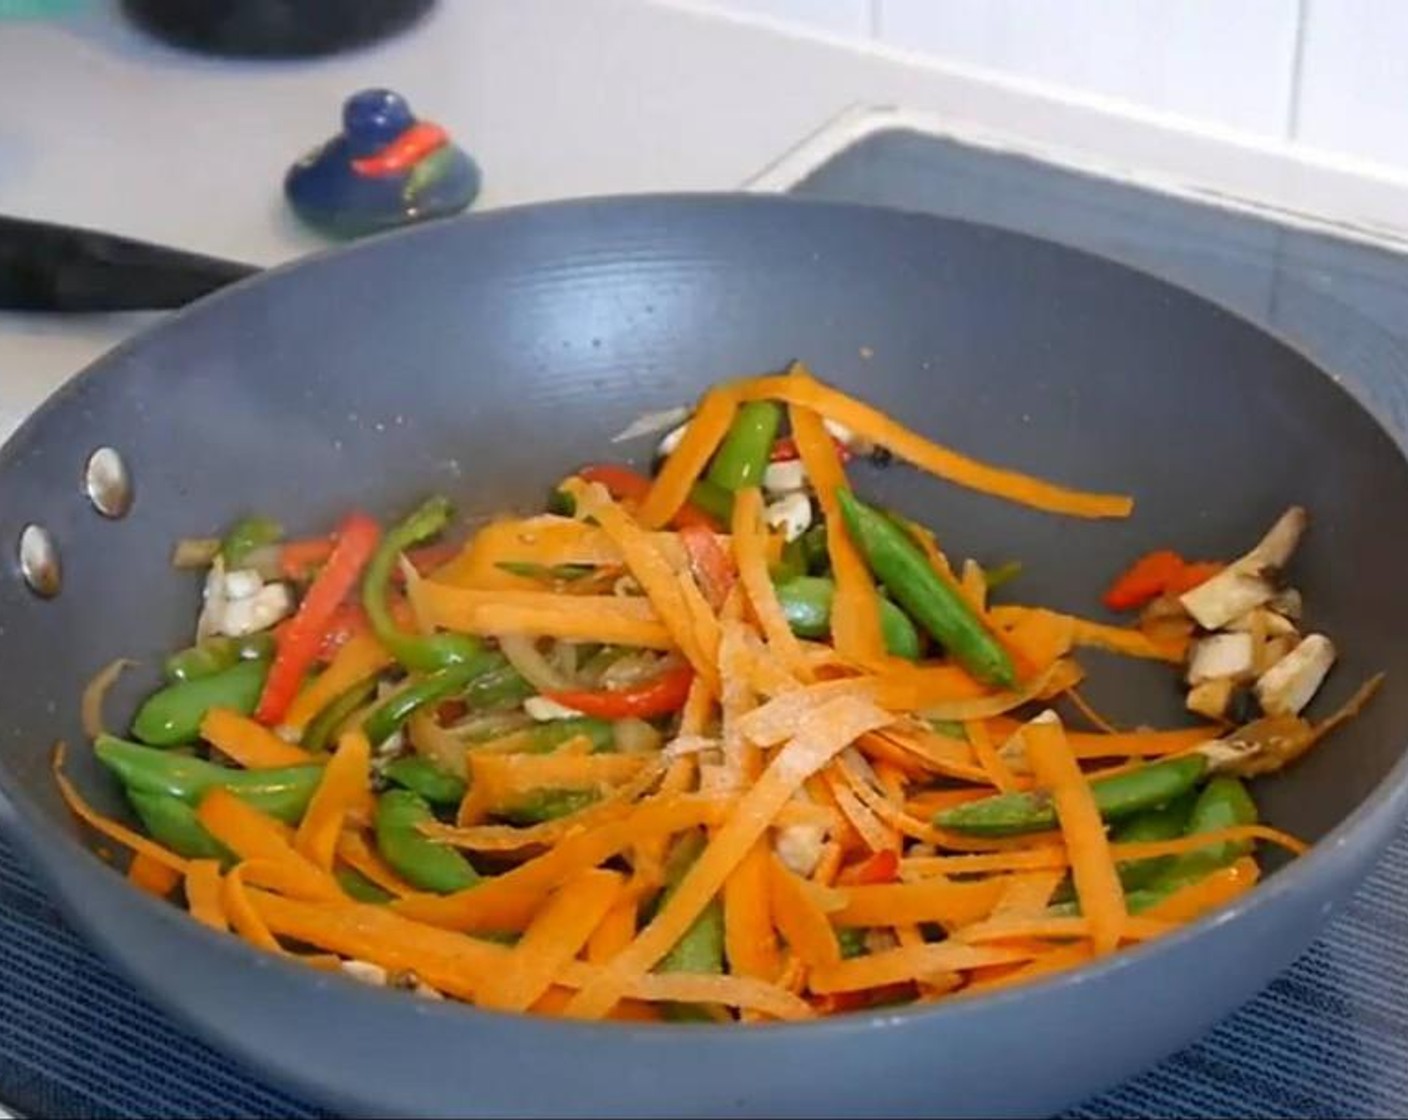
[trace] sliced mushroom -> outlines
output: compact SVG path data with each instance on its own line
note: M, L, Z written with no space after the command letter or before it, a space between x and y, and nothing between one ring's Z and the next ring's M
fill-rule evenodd
M1296 715L1307 706L1319 689L1335 660L1336 652L1332 642L1322 634L1313 634L1306 637L1292 650L1261 676L1256 685L1257 697L1264 711L1270 716Z
M1275 596L1267 602L1267 607L1281 616L1294 623L1300 622L1303 616L1303 599L1300 591L1295 588L1286 588L1277 592Z
M1222 720L1226 715L1234 693L1238 686L1236 681L1229 677L1224 677L1204 681L1191 689L1186 697L1186 706L1189 711L1212 720Z
M1271 637L1291 636L1295 638L1299 636L1294 623L1282 615L1267 607L1258 607L1234 619L1226 625L1225 629L1232 631L1245 632Z
M1180 602L1199 624L1208 630L1216 630L1249 611L1270 601L1278 593L1273 578L1289 561L1307 525L1307 515L1302 507L1291 507L1281 517L1261 541L1250 551L1207 581L1181 596Z
M580 718L582 713L558 703L544 696L533 696L524 701L523 707L528 716L538 722L546 722Z
M762 481L763 489L770 495L778 496L802 491L807 486L807 476L804 464L799 458L769 463L765 469Z
M1268 638L1262 645L1256 656L1256 666L1258 675L1262 675L1277 665L1296 648L1300 641L1299 634L1291 633Z
M223 614L217 628L219 633L233 637L243 636L268 629L293 612L294 606L293 596L287 585L280 582L261 585L254 594L241 597L229 597L225 603ZM227 595L229 578L227 576Z
M792 493L768 505L764 512L764 518L769 527L780 530L783 534L786 541L793 541L800 537L811 525L813 516L810 499L803 493Z
M1219 633L1201 639L1191 649L1186 679L1188 684L1195 687L1208 681L1223 679L1233 682L1254 676L1254 643L1251 633Z

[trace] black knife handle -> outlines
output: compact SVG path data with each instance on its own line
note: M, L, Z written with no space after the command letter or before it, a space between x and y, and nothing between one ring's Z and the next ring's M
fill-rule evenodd
M256 267L81 228L0 216L0 310L79 312L100 312L175 309L260 270Z

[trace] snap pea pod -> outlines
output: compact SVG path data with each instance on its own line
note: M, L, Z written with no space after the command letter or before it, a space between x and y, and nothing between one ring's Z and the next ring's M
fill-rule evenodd
M705 477L710 482L731 493L760 484L780 425L782 414L781 406L771 401L752 401L739 406L729 429L715 454Z
M724 966L724 921L721 901L715 897L704 909L657 966L658 972L722 973ZM657 910L668 902L705 847L708 840L701 831L684 836L675 846L665 867L665 885L657 904ZM705 1006L689 1004L672 1004L665 1007L667 1017L679 1021L706 1021L715 1018Z
M150 695L139 708L132 725L132 734L144 743L155 746L169 746L197 741L201 723L208 711L215 707L231 708L244 714L252 712L257 704L269 666L263 661L246 661L211 675L169 685Z
M821 638L829 636L831 611L835 593L835 583L828 578L804 576L776 585L777 597L791 629L800 637ZM916 628L909 618L896 604L882 597L879 601L879 615L882 634L888 653L910 660L916 660L920 655L920 640Z
M335 878L346 894L355 901L373 904L383 904L391 901L393 896L352 868L339 868L335 873Z
M1163 806L1145 811L1131 817L1112 832L1111 841L1117 844L1153 842L1176 839L1188 830L1196 796L1192 790ZM1143 860L1121 861L1118 865L1118 872L1124 889L1129 892L1148 886L1175 862L1175 857L1166 856Z
M1206 773L1208 762L1202 754L1192 754L1143 766L1091 782L1090 788L1103 819L1114 821L1166 804L1192 789ZM980 836L1004 836L1051 829L1058 825L1056 814L1048 791L1038 790L998 795L958 805L937 814L933 822L940 827Z
M394 760L386 765L383 772L387 779L419 795L432 805L455 806L462 801L467 788L464 780L442 769L429 760L418 755L408 755Z
M690 490L689 502L724 525L731 524L734 497L731 492L706 477L702 477L693 484Z
M164 664L164 675L169 683L202 679L231 668L243 661L267 661L272 658L275 644L272 635L265 631L236 638L222 636L209 638L168 657Z
M135 789L127 789L128 799L148 834L159 843L187 859L212 859L225 863L233 859L232 854L206 830L197 817L195 809L184 801L168 794L147 792Z
M328 702L306 726L300 740L300 746L313 753L320 753L326 749L344 723L360 708L371 700L377 688L377 676L373 674L351 686Z
M865 955L868 951L866 941L867 930L862 927L843 927L836 930L836 935L842 958L849 959Z
M481 649L476 658L441 668L390 696L371 712L363 723L363 731L373 747L378 746L398 730L413 713L424 707L461 693L484 671L485 662L490 655Z
M964 741L968 741L968 734L967 729L961 721L942 719L926 719L925 721L932 730L943 736Z
M568 789L554 788L535 791L511 806L495 813L502 819L514 825L523 826L537 824L571 815L600 800L601 794L596 789Z
M817 524L805 531L799 539L808 574L815 575L829 575L831 566L827 540L827 532L824 524Z
M978 679L992 686L1011 687L1016 683L1016 671L1009 654L959 591L937 575L922 550L890 518L860 502L848 489L838 487L837 496L847 529L874 575L911 617L941 643L950 655Z
M389 790L379 796L375 816L375 831L377 847L381 855L394 870L415 887L439 893L450 893L473 886L480 881L480 876L469 861L454 848L434 842L419 831L418 825L435 819L430 806L423 798L408 790Z
M103 735L94 744L95 755L122 781L130 795L138 793L167 795L194 807L211 788L224 788L256 808L287 823L295 823L300 819L323 774L322 765L308 765L250 770L228 768L195 758Z
M376 637L396 659L408 669L429 672L460 664L473 663L483 655L483 645L473 636L445 632L428 635L415 635L401 630L393 618L387 603L387 594L392 573L401 553L439 534L448 524L453 509L447 498L437 496L429 499L385 534L367 566L362 585L363 605Z
M770 576L775 584L780 585L805 577L808 573L805 551L801 536L793 540L785 542L778 561L770 566Z
M283 537L284 529L278 522L266 517L252 516L241 520L232 527L221 542L221 555L228 568L238 568L250 554L256 550L278 542Z

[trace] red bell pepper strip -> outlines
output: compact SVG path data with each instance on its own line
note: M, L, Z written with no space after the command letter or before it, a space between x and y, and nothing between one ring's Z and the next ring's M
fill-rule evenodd
M638 502L644 499L653 484L648 477L628 467L616 464L593 464L583 467L575 473L584 480L601 484L614 499ZM691 503L685 502L671 522L677 527L693 525L713 529L718 529L718 523L708 514Z
M783 436L774 441L770 454L770 462L789 462L800 458L800 454L793 436ZM842 463L848 462L854 456L848 445L834 436L830 437Z
M889 848L874 853L860 862L847 866L839 872L836 882L841 886L881 885L894 882L898 879L899 869L899 857L897 851Z
M694 525L680 526L678 534L687 556L693 574L710 606L720 611L737 579L737 569L731 557L723 548L712 530Z
M1105 605L1115 611L1132 610L1143 606L1163 593L1172 581L1178 577L1186 565L1182 557L1170 550L1158 550L1142 556L1111 585L1103 597Z
M569 690L544 692L547 699L585 715L605 719L639 718L647 719L676 712L684 706L695 674L691 666L682 664L638 685L618 690Z
M308 669L318 657L323 640L342 602L353 589L377 545L380 535L378 524L366 514L352 513L340 526L332 553L309 588L291 622L278 639L276 653L254 716L260 722L271 727L280 721L294 698Z
M1214 561L1187 563L1179 573L1167 583L1165 591L1173 595L1182 595L1206 582L1225 568L1225 563Z

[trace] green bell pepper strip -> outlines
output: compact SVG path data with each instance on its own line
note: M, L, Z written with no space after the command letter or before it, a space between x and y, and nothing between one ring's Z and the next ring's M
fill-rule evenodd
M372 699L377 687L377 674L372 674L348 688L328 702L305 727L299 745L311 753L320 753L326 750L340 728L355 712Z
M872 572L908 614L944 646L951 656L983 683L1008 688L1016 684L1016 671L1010 656L958 590L939 577L920 548L890 518L858 501L848 488L837 489L837 498L849 533Z
M450 633L414 635L401 630L392 618L387 602L387 594L393 570L401 553L439 534L450 521L452 507L446 498L437 496L429 499L384 535L366 568L362 586L363 606L376 637L398 662L413 671L430 672L451 666L475 662L483 653L483 645L473 636Z
M725 935L722 903L716 898L709 903L656 967L656 972L723 973L725 958ZM656 913L668 902L708 842L702 831L685 835L675 846L665 866L665 885L656 904ZM664 1009L667 1017L676 1021L707 1021L715 1018L707 1007L690 1004L668 1004Z
M464 780L442 769L426 758L416 755L408 755L394 760L386 765L382 772L387 779L419 795L432 805L445 806L457 806L463 799L467 786Z
M823 638L829 635L831 612L835 594L835 585L831 578L804 576L775 586L778 600L793 632L804 638ZM908 616L890 600L881 597L879 601L879 615L883 640L889 653L908 660L918 660L921 651L919 634Z
M212 637L169 656L164 663L164 676L169 683L202 679L231 668L245 660L268 662L273 656L275 643L272 635L266 631L239 637Z
M155 746L171 746L197 741L202 720L209 710L216 707L230 708L247 715L253 712L259 700L270 665L263 661L245 661L213 674L168 685L149 696L139 708L132 725L132 734L144 743Z
M239 520L222 539L220 551L227 568L238 568L253 551L276 543L283 538L284 531L282 525L270 518L255 516Z
M127 789L128 799L146 831L151 837L180 856L190 859L213 859L225 864L233 861L233 855L205 829L197 817L195 809L184 801L168 794L148 792L136 789Z
M423 798L408 790L388 790L379 797L375 814L375 832L378 851L392 868L415 887L439 893L450 893L473 886L481 880L479 874L465 857L453 848L433 841L420 832L418 826L435 819L430 806Z
M1116 821L1168 803L1192 789L1207 772L1208 762L1202 754L1191 754L1143 766L1091 782L1090 788L1103 820ZM1050 794L1043 790L998 795L958 805L937 814L933 820L937 826L978 836L1005 836L1055 828L1058 822Z
M340 868L333 873L337 881L347 895L355 901L372 904L384 904L392 901L393 896L352 868Z
M731 493L761 483L782 418L782 407L773 401L754 401L743 404L738 410L705 475L709 482Z
M536 690L499 652L486 653L482 663L484 667L483 672L474 678L465 691L464 700L473 709L480 710L519 706L523 700L536 694Z
M596 789L570 789L550 788L535 791L509 807L497 811L495 815L507 822L519 826L527 826L561 818L580 811L600 800L601 794Z
M485 664L490 655L482 649L476 659L446 666L390 696L371 712L363 723L363 731L373 747L378 746L398 730L414 712L426 706L454 696L466 690L470 683L485 670Z
M94 743L95 754L124 784L129 794L159 794L176 798L191 806L197 806L205 793L214 788L224 788L256 808L287 823L297 823L324 774L321 764L251 770L228 768L195 758L162 750L104 735Z

